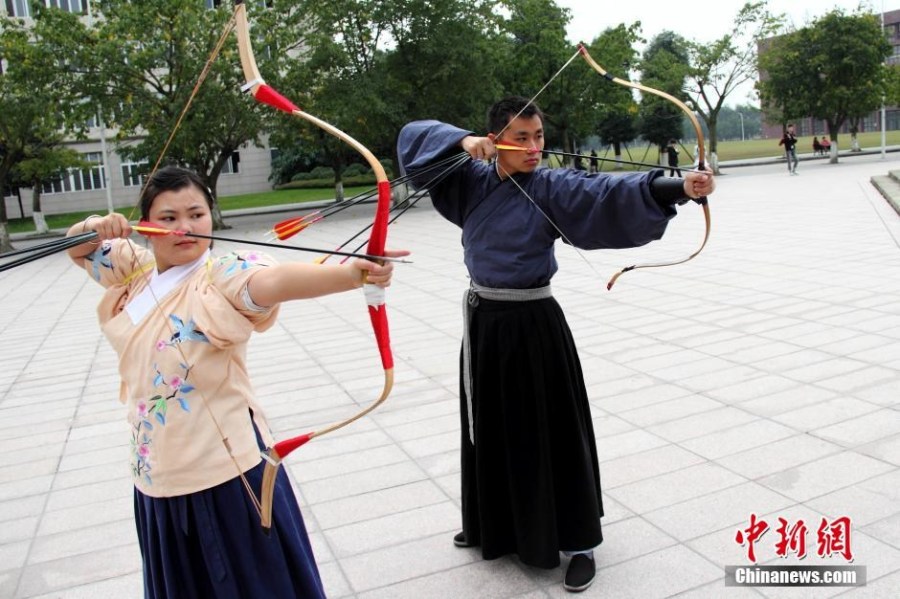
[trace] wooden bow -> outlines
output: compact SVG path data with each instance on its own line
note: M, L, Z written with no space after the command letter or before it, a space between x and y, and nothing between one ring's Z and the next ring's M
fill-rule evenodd
M705 168L705 144L701 126L693 112L679 99L663 91L613 76L604 69L592 58L583 42L579 47L578 51L587 63L604 78L614 83L658 96L671 102L680 108L688 117L696 133L698 150L698 170L702 172ZM696 257L704 248L709 238L711 230L711 218L708 202L705 196L694 201L702 206L705 219L705 233L702 243L698 249L687 257L676 261L629 266L622 269L613 276L607 283L607 289L611 289L619 277L626 272L642 268L655 268L682 264Z
M366 251L367 255L384 256L388 219L391 201L390 183L383 167L370 150L353 138L334 126L302 110L267 84L260 75L252 49L246 7L243 0L235 0L235 25L242 68L246 82L241 89L252 94L256 100L311 123L348 144L361 154L376 176L378 196L375 215ZM384 383L379 397L371 404L351 417L323 428L278 442L262 454L266 461L260 500L261 508L260 512L262 527L267 530L271 527L273 490L280 463L287 455L313 438L335 431L365 416L384 402L390 393L393 385L393 357L390 345L389 327L383 289L366 283L365 290L369 314L379 351L384 372Z

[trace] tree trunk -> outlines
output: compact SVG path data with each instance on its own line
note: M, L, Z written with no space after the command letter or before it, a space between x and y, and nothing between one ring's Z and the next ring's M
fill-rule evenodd
M8 224L4 214L3 218L0 221L0 253L6 253L15 250L11 243L8 227ZM5 213L5 202L0 202L4 204L3 212Z
M709 146L707 149L707 163L715 175L721 174L719 168L717 153L717 121L712 120L707 122L709 139L708 138Z
M43 215L41 209L41 188L40 181L33 182L32 192L32 216L36 231L37 234L45 234L49 232L49 228Z

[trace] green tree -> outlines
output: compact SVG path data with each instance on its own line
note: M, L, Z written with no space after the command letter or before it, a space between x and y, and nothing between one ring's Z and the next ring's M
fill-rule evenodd
M65 136L81 134L90 111L80 99L75 91L77 87L77 76L69 66L66 55L58 55L39 26L30 29L17 19L0 19L0 107L0 185L9 183L12 170L34 156L34 147L56 148L61 145ZM8 219L5 202L0 199L0 251L10 251L12 247L9 236ZM77 23L76 15L62 15L63 21L73 25Z
M19 187L30 187L32 191L32 216L37 233L45 233L49 231L41 206L42 183L55 177L66 176L70 169L86 168L90 166L77 151L64 146L64 136L56 129L26 145L24 150L23 159L15 165L10 174L13 183Z
M57 30L57 52L75 57L73 62L89 84L84 91L87 97L101 105L108 124L115 129L119 154L135 161L147 161L151 167L161 155L171 131L178 130L165 151L165 162L181 164L197 172L216 198L217 179L235 151L247 143L260 144L269 109L257 105L239 89L244 82L234 38L226 39L218 59L208 64L209 71L183 120L178 121L231 14L230 6L207 10L204 3L193 0L93 0L94 24L76 24L70 28L62 28L53 22L50 10L40 13L36 21L47 20L46 28ZM283 39L290 37L289 27L296 22L292 10L265 10L260 3L248 3L255 32L263 32L255 42L258 48L278 48ZM256 52L261 65L276 73L288 58L282 52ZM213 214L215 228L225 227L216 201Z
M646 86L661 90L683 101L687 100L683 90L690 67L687 40L671 31L663 31L654 38L645 50L641 64L642 82ZM645 94L642 98L640 109L641 135L649 142L658 146L660 160L664 155L664 149L670 139L678 139L682 137L682 123L685 117L683 111L671 102L655 95Z
M841 10L836 9L814 21L808 26L780 38L760 58L760 66L767 76L760 84L761 95L766 106L773 105L781 109L785 120L807 116L825 121L832 141L831 162L838 162L838 133L844 123L861 117L878 108L889 90L890 70L883 62L891 54L891 46L885 36L878 17L874 14L860 12L848 15Z
M770 14L765 1L745 3L736 16L732 30L710 43L691 42L689 46L692 66L685 89L688 95L688 104L705 122L708 132L708 161L714 170L718 171L717 150L717 134L718 117L727 97L744 84L757 78L757 44L773 35L783 27L784 16Z

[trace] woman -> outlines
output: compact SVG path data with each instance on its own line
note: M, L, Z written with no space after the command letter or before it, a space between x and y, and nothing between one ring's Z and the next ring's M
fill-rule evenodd
M69 249L69 256L107 289L98 308L101 328L117 352L122 382L120 400L128 407L136 526L143 561L145 597L323 597L324 593L303 521L286 475L281 470L276 483L271 533L263 534L257 504L263 466L259 451L274 441L251 386L245 362L246 345L252 331L264 331L274 324L280 302L330 294L360 288L364 278L384 288L390 284L393 266L358 260L343 265L281 264L258 252L238 251L214 259L209 239L171 235L150 237L150 251L128 240L132 229L121 214L90 217L70 228L68 236L95 230L98 239ZM167 228L207 235L212 234L211 195L196 174L178 167L165 167L151 177L141 196L141 217Z

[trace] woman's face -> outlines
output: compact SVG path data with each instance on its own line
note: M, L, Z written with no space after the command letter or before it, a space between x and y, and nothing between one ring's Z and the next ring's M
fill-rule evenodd
M149 220L167 229L207 235L212 234L212 218L204 193L192 184L177 190L161 192L153 201L149 211ZM161 235L150 238L157 265L157 270L161 273L173 266L188 264L199 258L210 246L211 240L177 235Z

